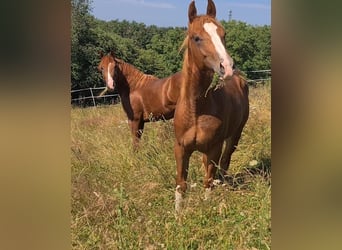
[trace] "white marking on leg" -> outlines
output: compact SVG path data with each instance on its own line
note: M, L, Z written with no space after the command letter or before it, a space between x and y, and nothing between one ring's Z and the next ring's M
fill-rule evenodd
M214 178L213 183L214 186L218 186L222 184L223 182L219 179L215 179Z
M179 213L181 211L183 204L183 199L182 194L180 189L181 189L180 185L177 185L175 193L175 209L176 213Z
M110 73L110 68L112 63L110 63L108 64L107 73L107 80L108 78L107 84L110 89L114 89L113 84L114 82L112 77Z
M210 198L212 191L212 190L210 187L205 189L204 200L208 200Z
M223 77L224 79L233 74L233 68L232 70L233 63L232 59L227 53L225 47L222 42L218 34L217 33L217 27L214 23L210 22L211 23L206 23L203 25L204 29L210 36L216 50L221 60L222 60L221 63L225 70L225 73Z

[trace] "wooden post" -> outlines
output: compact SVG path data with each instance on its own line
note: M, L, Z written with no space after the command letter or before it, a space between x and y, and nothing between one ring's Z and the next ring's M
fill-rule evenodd
M92 88L90 88L90 90L93 102L94 106L95 108L96 106L96 105L93 93Z

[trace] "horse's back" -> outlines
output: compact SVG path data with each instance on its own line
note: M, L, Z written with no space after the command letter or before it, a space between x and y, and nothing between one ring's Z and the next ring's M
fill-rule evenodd
M141 96L141 101L143 108L144 115L144 120L148 121L152 118L156 120L163 119L172 119L174 116L174 112L176 103L179 96L179 87L182 76L181 71L170 76L160 79L156 79L147 83L142 87L133 91Z

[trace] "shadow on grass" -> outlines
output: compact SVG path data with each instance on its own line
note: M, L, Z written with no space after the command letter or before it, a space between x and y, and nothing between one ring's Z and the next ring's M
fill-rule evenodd
M225 180L231 189L235 190L248 189L248 184L252 182L254 178L260 177L269 185L271 185L271 159L269 158L262 158L257 164L257 165L250 167L245 167L242 172L239 172L233 175L226 176Z

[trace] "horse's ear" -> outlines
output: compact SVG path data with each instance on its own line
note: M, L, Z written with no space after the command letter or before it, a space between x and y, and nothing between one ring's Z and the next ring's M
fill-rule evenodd
M192 1L189 6L188 13L189 21L191 24L193 20L197 15L197 10L195 6L195 1L193 0Z
M210 17L216 18L216 8L214 2L212 0L208 0L207 11L207 15L212 16Z
M115 58L115 54L113 50L111 50L109 54L114 58Z
M104 55L103 51L101 50L98 52L100 57L101 59Z

